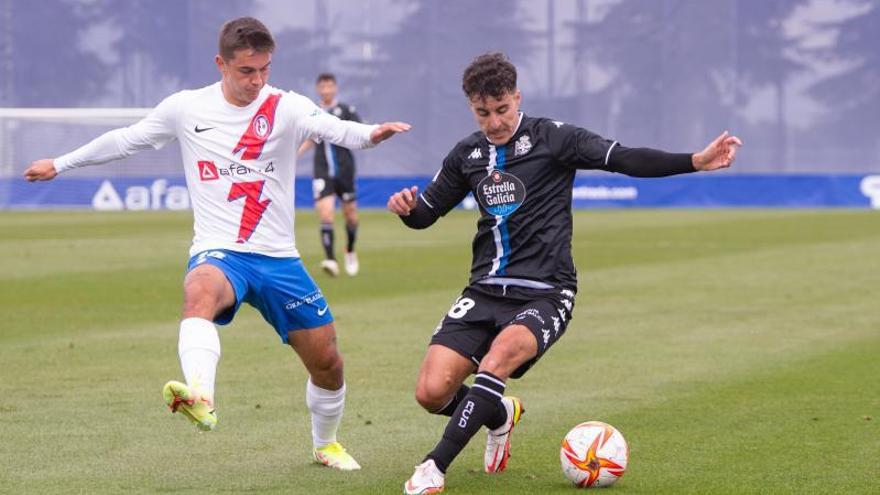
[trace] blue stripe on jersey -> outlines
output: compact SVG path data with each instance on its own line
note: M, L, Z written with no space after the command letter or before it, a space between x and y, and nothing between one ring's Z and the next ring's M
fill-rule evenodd
M325 140L325 156L328 162L328 174L333 177L338 176L339 168L335 153L333 149L333 144Z
M501 236L502 252L499 261L499 266L494 275L506 275L506 267L509 261L509 257L511 252L509 231L507 226L506 217L502 217L498 222L498 226ZM506 146L496 147L496 163L495 168L502 172L506 163Z

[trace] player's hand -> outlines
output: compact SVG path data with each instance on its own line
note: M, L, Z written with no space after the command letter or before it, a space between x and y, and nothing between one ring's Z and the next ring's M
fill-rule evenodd
M701 152L695 153L692 157L694 168L699 171L710 171L729 167L734 160L738 147L742 146L742 142L738 137L729 135L728 131L725 131Z
M58 175L54 165L54 159L43 159L32 162L28 169L24 173L24 178L30 182L51 180Z
M391 212L401 216L408 216L416 204L418 196L418 186L414 186L408 189L405 188L391 196L388 201L387 206Z
M371 137L372 143L377 144L389 138L398 133L406 132L411 129L411 125L403 122L388 122L381 124L372 132Z

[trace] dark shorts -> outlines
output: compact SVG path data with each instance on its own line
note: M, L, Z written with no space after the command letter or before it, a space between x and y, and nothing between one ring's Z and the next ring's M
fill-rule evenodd
M344 202L356 201L356 191L354 177L337 176L335 177L317 177L313 179L313 194L316 201L328 196L336 195Z
M489 349L494 338L506 327L512 324L525 325L535 337L538 344L538 353L534 358L514 371L512 378L522 377L564 333L572 316L575 295L572 291L556 289L534 289L511 286L472 284L465 289L443 318L432 336L430 343L450 348L478 365Z

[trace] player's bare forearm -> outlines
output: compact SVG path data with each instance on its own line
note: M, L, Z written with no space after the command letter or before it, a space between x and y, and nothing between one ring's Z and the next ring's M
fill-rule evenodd
M53 180L58 174L54 166L54 159L42 159L40 160L34 161L24 173L24 177L28 182L43 181Z
M374 145L388 139L398 133L408 132L411 128L410 124L403 122L388 122L381 124L372 131L371 140Z

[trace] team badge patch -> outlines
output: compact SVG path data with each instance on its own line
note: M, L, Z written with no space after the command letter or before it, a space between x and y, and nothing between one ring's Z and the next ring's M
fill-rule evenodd
M276 108L282 95L280 94L273 94L266 98L252 119L246 130L233 150L233 154L241 153L240 160L254 160L259 158L261 154L273 127Z
M527 134L523 134L515 143L514 152L514 156L519 156L523 155L527 153L531 150L532 146L529 136Z
M526 197L525 185L514 175L497 170L493 170L490 174L479 183L477 187L478 198L484 209L492 215L504 217L510 215L521 206Z
M258 115L254 120L254 131L259 138L264 139L270 132L271 126L268 118L264 115Z

